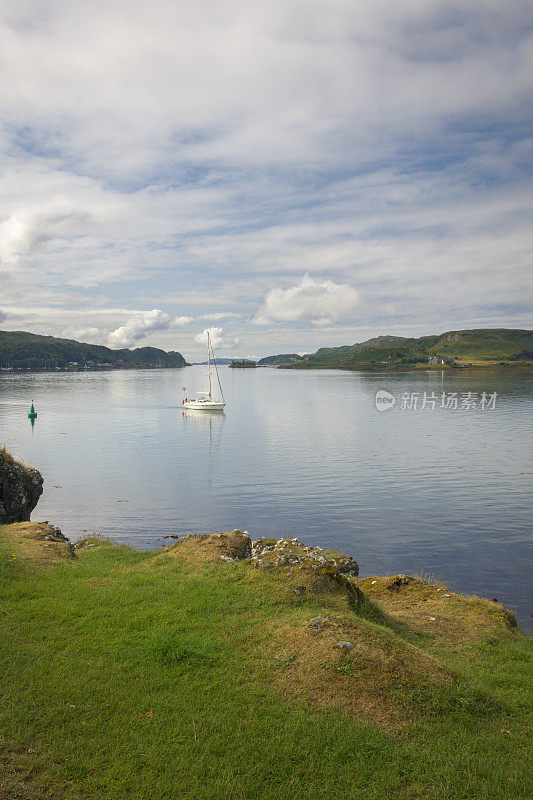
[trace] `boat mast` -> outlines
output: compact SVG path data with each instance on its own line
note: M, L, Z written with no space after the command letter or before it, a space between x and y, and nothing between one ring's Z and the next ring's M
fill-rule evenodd
M211 374L211 362L210 360L211 350L210 335L208 331L207 335L208 349L208 368L209 390L209 394L210 400L212 395Z
M221 397L223 402L224 402L224 398L220 379L216 360L213 349L211 348L213 358L213 362L215 367L215 370L219 387Z

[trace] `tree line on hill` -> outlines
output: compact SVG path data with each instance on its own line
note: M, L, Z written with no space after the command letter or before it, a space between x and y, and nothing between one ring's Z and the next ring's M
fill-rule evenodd
M81 343L76 341L48 336L42 336L20 331L0 331L0 369L29 369L44 370L120 368L159 368L182 367L188 365L181 353L172 351L168 352L154 347L143 347L130 350L125 348L116 350L100 345Z

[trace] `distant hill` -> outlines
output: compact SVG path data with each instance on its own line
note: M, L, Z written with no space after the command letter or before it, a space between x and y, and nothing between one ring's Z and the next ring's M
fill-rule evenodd
M480 329L476 330L451 331L442 334L431 349L434 353L452 354L461 359L476 359L533 360L533 331L517 329Z
M471 330L450 331L442 334L415 338L388 336L379 336L360 343L332 348L322 348L297 362L280 364L288 368L388 369L427 364L431 357L439 364L443 360L451 366L461 366L467 363L478 365L499 363L509 365L533 361L533 331L517 329L475 329Z
M274 366L295 363L303 360L305 356L301 356L295 353L285 354L274 355L262 358L256 363L260 366Z
M104 346L82 343L72 340L40 335L19 331L0 331L0 368L60 369L77 368L126 368L183 367L188 364L180 353L172 351L168 352L154 347L115 350Z

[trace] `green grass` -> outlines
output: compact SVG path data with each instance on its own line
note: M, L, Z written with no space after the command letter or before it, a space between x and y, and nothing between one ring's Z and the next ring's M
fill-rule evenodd
M273 629L297 629L319 613L338 613L368 637L389 642L388 647L402 652L406 639L383 618L363 606L356 613L341 596L289 597L275 579L242 563L193 565L180 559L104 544L80 550L78 560L38 567L22 556L14 543L4 540L0 562L1 763L0 798L125 799L157 800L264 800L422 798L437 800L524 798L531 796L527 779L526 692L531 669L530 641L523 634L506 630L451 649L431 636L418 636L417 644L456 672L457 680L434 689L382 687L406 711L403 725L387 728L297 696L284 689L302 653L272 647ZM357 664L340 655L336 669L343 686L355 679Z

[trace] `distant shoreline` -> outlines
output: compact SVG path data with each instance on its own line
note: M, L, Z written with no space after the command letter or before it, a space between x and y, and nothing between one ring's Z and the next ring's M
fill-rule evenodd
M460 364L452 366L447 364L441 365L422 364L412 365L397 365L374 367L343 367L338 365L300 364L272 365L271 369L294 370L327 370L347 372L381 373L400 372L439 372L460 373L472 371L506 371L527 372L533 370L533 362L519 362L515 363ZM87 367L75 369L63 368L52 369L39 367L23 368L19 367L15 368L0 367L0 374L28 374L35 373L64 374L95 373L117 371L131 371L140 370L161 371L178 370L193 366L201 366L201 364L187 363L183 365L165 366L140 365ZM254 365L258 367L267 367L270 365ZM231 366L226 364L218 366Z
M84 367L75 369L70 368L53 368L53 369L41 367L22 368L20 367L12 368L0 367L0 373L16 374L39 373L50 373L54 374L65 373L107 372L114 371L131 371L143 369L154 371L157 370L165 370L182 369L189 366L195 366L187 363L188 364L167 366L137 365L117 366L113 365Z
M345 367L337 365L302 364L278 365L276 369L293 370L334 370L346 372L363 372L367 373L398 372L439 372L444 371L452 373L459 373L472 370L509 371L531 371L533 367L533 362L520 362L516 363L496 364L460 364L453 366L445 364L441 365L421 364L411 365L398 365L369 367Z

